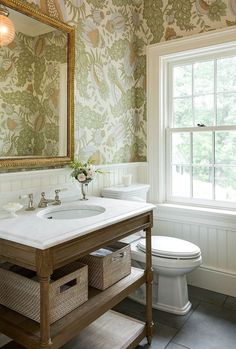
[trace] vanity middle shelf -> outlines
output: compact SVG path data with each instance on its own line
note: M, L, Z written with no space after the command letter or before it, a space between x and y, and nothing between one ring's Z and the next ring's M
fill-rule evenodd
M58 321L51 325L51 339L53 343L53 349L58 348L74 337L75 333L80 331L87 327L90 323L94 321L126 297L136 289L146 282L146 278L145 271L136 268L132 268L131 274L119 281L114 285L103 291L91 288L89 290L89 300L85 303ZM31 340L30 349L34 349L39 348L40 336L40 328L39 324L5 307L0 306L0 330L9 336L16 331L21 334L20 337L20 341L22 345L28 345L29 336Z

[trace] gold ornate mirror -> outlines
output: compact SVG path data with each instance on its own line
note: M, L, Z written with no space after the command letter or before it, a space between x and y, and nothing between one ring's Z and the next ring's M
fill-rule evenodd
M39 12L29 5L15 0L0 0L0 168L55 166L65 164L72 160L73 156L74 66L74 53L75 49L74 38L74 28L51 18Z

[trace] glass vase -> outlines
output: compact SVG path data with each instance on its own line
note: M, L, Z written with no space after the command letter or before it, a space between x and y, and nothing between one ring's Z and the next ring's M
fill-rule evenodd
M88 200L87 196L88 188L88 183L92 180L85 180L87 181L80 182L81 188L81 190L82 198L79 200L86 201Z

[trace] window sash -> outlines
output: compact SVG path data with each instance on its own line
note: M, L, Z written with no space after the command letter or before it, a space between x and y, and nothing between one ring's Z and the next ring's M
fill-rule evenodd
M233 49L227 49L210 53L212 54L200 53L199 55L186 57L174 57L166 62L165 66L167 78L167 88L164 94L165 106L164 110L165 130L165 156L166 160L165 171L166 176L165 195L165 201L173 203L192 204L198 205L235 208L235 202L229 201L223 201L215 200L216 186L215 179L215 172L217 168L221 168L234 167L234 165L220 164L215 164L215 132L220 131L236 131L236 125L216 125L217 121L217 99L221 92L217 90L217 71L216 67L218 59L229 57L236 56L236 48ZM173 127L174 119L173 107L175 99L187 98L187 96L174 96L173 91L173 77L174 67L197 63L206 61L214 61L214 89L211 94L214 96L214 114L213 125L202 127L195 126L187 127ZM182 166L190 166L190 198L173 196L172 193L172 167L175 163L172 163L172 146L171 142L172 138L172 134L182 132L189 133L191 138L190 146L191 148L191 156L190 163L179 165ZM198 165L193 163L193 134L201 132L211 132L213 140L212 143L212 163ZM210 200L193 198L193 170L199 166L213 169L212 170L212 197ZM205 94L196 94L194 90L194 81L193 64L192 66L192 90L189 96L192 100L192 109L193 125L195 125L194 104L194 97ZM228 91L228 93L235 93L236 91Z
M221 201L215 199L216 189L215 176L215 172L217 168L236 168L236 164L221 164L215 163L215 132L220 131L236 131L236 126L234 125L232 126L223 126L201 127L179 128L166 128L165 136L166 150L166 201L173 203L193 204L198 205L210 206L235 208L235 201ZM210 163L206 164L195 164L193 160L193 134L196 133L207 132L207 131L212 133L212 159ZM211 169L212 173L212 195L211 199L202 199L194 198L193 191L193 170L197 168L207 168ZM184 132L190 135L190 161L185 163L177 163L172 161L172 135L176 133L181 133ZM173 166L185 167L189 167L190 171L190 197L178 196L174 196L172 188L172 170Z
M225 90L219 91L217 89L217 61L221 59L230 58L236 57L236 48L230 49L220 50L220 52L212 52L210 55L205 53L200 53L190 57L186 58L181 57L168 60L168 62L166 66L168 78L167 80L168 88L167 101L168 109L167 113L168 115L166 120L169 127L173 127L174 121L174 101L177 100L191 99L192 117L192 127L198 126L196 124L195 110L194 103L196 97L203 97L206 95L211 95L213 98L213 125L209 126L217 126L218 114L218 110L217 105L218 97L223 94L227 95L236 95L236 88L231 90L223 91ZM196 93L194 90L194 63L210 62L211 61L214 65L214 75L213 73L214 82L213 83L214 87L212 91L207 93ZM182 96L174 96L173 89L174 91L174 68L188 65L192 63L191 83L192 87L191 94Z
M188 127L176 128L166 127L166 132L176 133L187 132L205 132L210 131L214 132L219 131L232 131L236 130L236 125L226 125L222 126L216 126L192 127Z

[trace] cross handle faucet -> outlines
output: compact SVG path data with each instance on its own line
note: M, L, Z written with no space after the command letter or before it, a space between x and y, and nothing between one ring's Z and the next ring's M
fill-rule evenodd
M55 198L53 199L46 199L46 195L45 192L43 192L41 193L41 197L40 201L38 205L39 208L44 208L48 206L48 204L57 205L61 205L61 201L59 197L59 193L62 191L60 189L56 189L55 192Z

